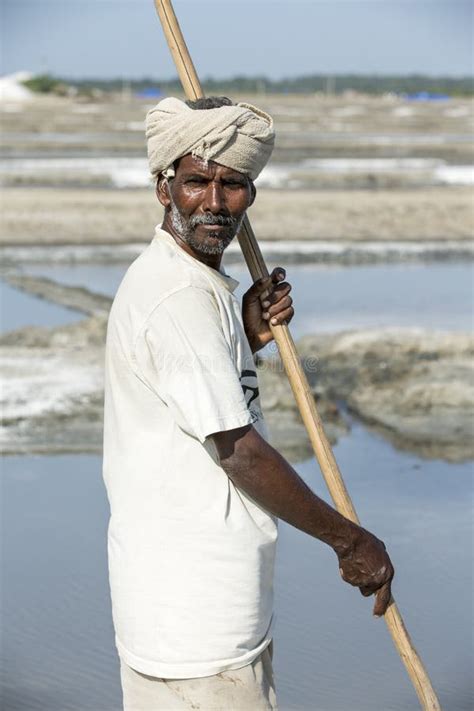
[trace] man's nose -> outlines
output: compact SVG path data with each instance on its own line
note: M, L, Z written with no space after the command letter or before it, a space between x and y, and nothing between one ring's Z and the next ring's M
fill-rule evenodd
M208 211L214 214L222 213L225 209L225 202L222 187L218 181L211 181L207 187L203 207L204 211Z

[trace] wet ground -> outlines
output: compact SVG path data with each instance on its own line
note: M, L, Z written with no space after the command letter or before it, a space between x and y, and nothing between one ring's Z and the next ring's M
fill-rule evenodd
M3 565L4 581L3 646L5 682L4 708L13 711L118 711L120 695L118 665L114 647L107 578L105 541L108 512L98 456L62 456L54 457L8 457L3 461L4 531ZM472 472L470 464L450 465L401 453L358 425L336 448L336 455L362 522L384 539L398 569L393 591L409 630L447 711L467 711L471 708L470 665L472 658L471 616L472 554L470 489ZM322 545L282 523L280 533L276 587L275 669L281 711L415 711L419 705L383 622L371 617L371 602L340 581L334 554ZM309 460L297 468L320 495L328 497L316 464Z

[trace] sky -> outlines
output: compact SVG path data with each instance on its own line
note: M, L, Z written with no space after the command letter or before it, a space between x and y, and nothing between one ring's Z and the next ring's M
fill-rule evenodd
M264 75L275 78L317 73L408 74L415 73L449 76L467 76L473 72L473 4L465 0L175 0L174 7L199 76L221 78L242 75ZM65 77L138 78L146 76L165 79L176 75L159 23L152 0L1 0L1 70L3 74L21 70L50 73Z

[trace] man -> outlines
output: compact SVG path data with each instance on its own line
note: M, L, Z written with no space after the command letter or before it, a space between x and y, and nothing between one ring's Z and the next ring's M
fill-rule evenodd
M109 562L114 621L126 711L185 710L257 711L276 708L271 662L273 569L278 517L330 545L337 554L342 577L366 595L377 593L374 614L382 615L389 603L393 568L381 540L344 518L311 491L288 463L267 443L253 355L273 338L268 324L291 320L294 310L282 269L253 285L243 298L242 310L233 293L238 284L221 269L222 253L236 235L246 211L255 199L254 181L271 154L274 139L272 118L248 104L233 105L228 99L209 99L187 104L175 99L164 99L146 116L150 168L157 180L157 196L164 208L164 219L151 244L129 269L113 302L107 337L104 455L104 474L110 502Z

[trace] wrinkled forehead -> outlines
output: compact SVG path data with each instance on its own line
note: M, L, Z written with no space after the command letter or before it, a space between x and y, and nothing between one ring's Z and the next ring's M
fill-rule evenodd
M205 160L200 157L187 154L176 161L174 165L176 174L180 174L197 173L211 176L217 173L222 176L238 176L247 180L249 179L247 175L213 160Z

